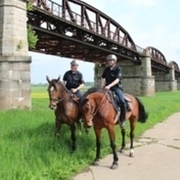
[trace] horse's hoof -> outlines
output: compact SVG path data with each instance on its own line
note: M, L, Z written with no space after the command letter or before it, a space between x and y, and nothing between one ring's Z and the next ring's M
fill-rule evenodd
M116 170L118 168L118 164L112 164L112 166L110 168L114 170Z
M134 149L130 149L129 157L130 155L130 157L134 157Z
M95 161L91 164L94 166L99 166L99 161Z
M89 129L85 129L86 134L89 134Z
M59 133L55 133L55 137L58 139L60 139L60 134Z
M122 153L126 152L125 151L125 150L121 148L119 152Z
M77 148L77 146L73 146L72 149L73 153Z
M131 157L134 157L134 153L129 153L130 158Z

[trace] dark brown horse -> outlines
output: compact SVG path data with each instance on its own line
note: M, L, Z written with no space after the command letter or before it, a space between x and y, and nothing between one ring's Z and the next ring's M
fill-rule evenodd
M66 124L70 126L72 143L72 149L75 150L76 148L76 133L75 135L76 127L76 122L79 128L81 126L80 122L81 114L79 110L79 106L78 106L77 102L74 101L72 97L73 97L72 93L68 91L64 85L60 80L60 76L59 78L50 80L48 76L46 76L46 78L49 84L48 89L47 88L49 95L49 100L50 102L49 107L54 110L55 116L55 123L56 127L55 134L56 137L59 137L59 132L62 125L62 124Z
M115 170L118 166L118 156L116 151L115 136L115 125L120 124L122 137L122 146L120 150L121 153L124 150L125 146L125 127L123 123L120 123L119 116L112 103L112 99L108 92L101 89L91 88L84 95L81 100L80 105L85 128L89 128L93 125L96 137L96 157L93 163L94 165L98 165L99 164L100 156L100 150L101 142L100 144L101 132L102 128L106 128L108 132L110 140L110 145L112 149L113 155L113 162L111 168ZM142 123L145 122L148 116L142 103L138 98L133 96L129 94L125 94L125 97L130 101L128 102L130 108L126 115L126 119L129 119L130 125L130 156L133 156L134 151L133 150L133 142L134 132L137 120Z

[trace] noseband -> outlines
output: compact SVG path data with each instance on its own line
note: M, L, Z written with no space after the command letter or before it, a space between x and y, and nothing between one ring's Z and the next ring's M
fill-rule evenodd
M49 99L52 101L57 102L57 104L63 100L63 98L64 100L66 96L60 99Z

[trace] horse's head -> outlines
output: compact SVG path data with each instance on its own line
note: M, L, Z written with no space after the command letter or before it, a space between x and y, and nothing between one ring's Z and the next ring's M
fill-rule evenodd
M93 124L94 112L95 108L92 102L87 98L86 98L81 102L80 107L81 105L80 109L81 107L82 116L84 124L85 129L86 128L90 128Z
M58 108L57 107L57 105L63 97L61 96L63 96L62 93L61 94L63 84L62 83L60 80L60 76L56 79L52 79L51 81L47 75L46 78L46 79L49 84L47 91L48 91L50 103L49 106L49 108L54 109Z

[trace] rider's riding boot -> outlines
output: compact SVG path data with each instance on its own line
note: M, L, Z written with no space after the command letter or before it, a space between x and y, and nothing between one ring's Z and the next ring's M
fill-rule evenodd
M124 122L126 119L126 107L127 106L123 105L121 107L121 122Z

